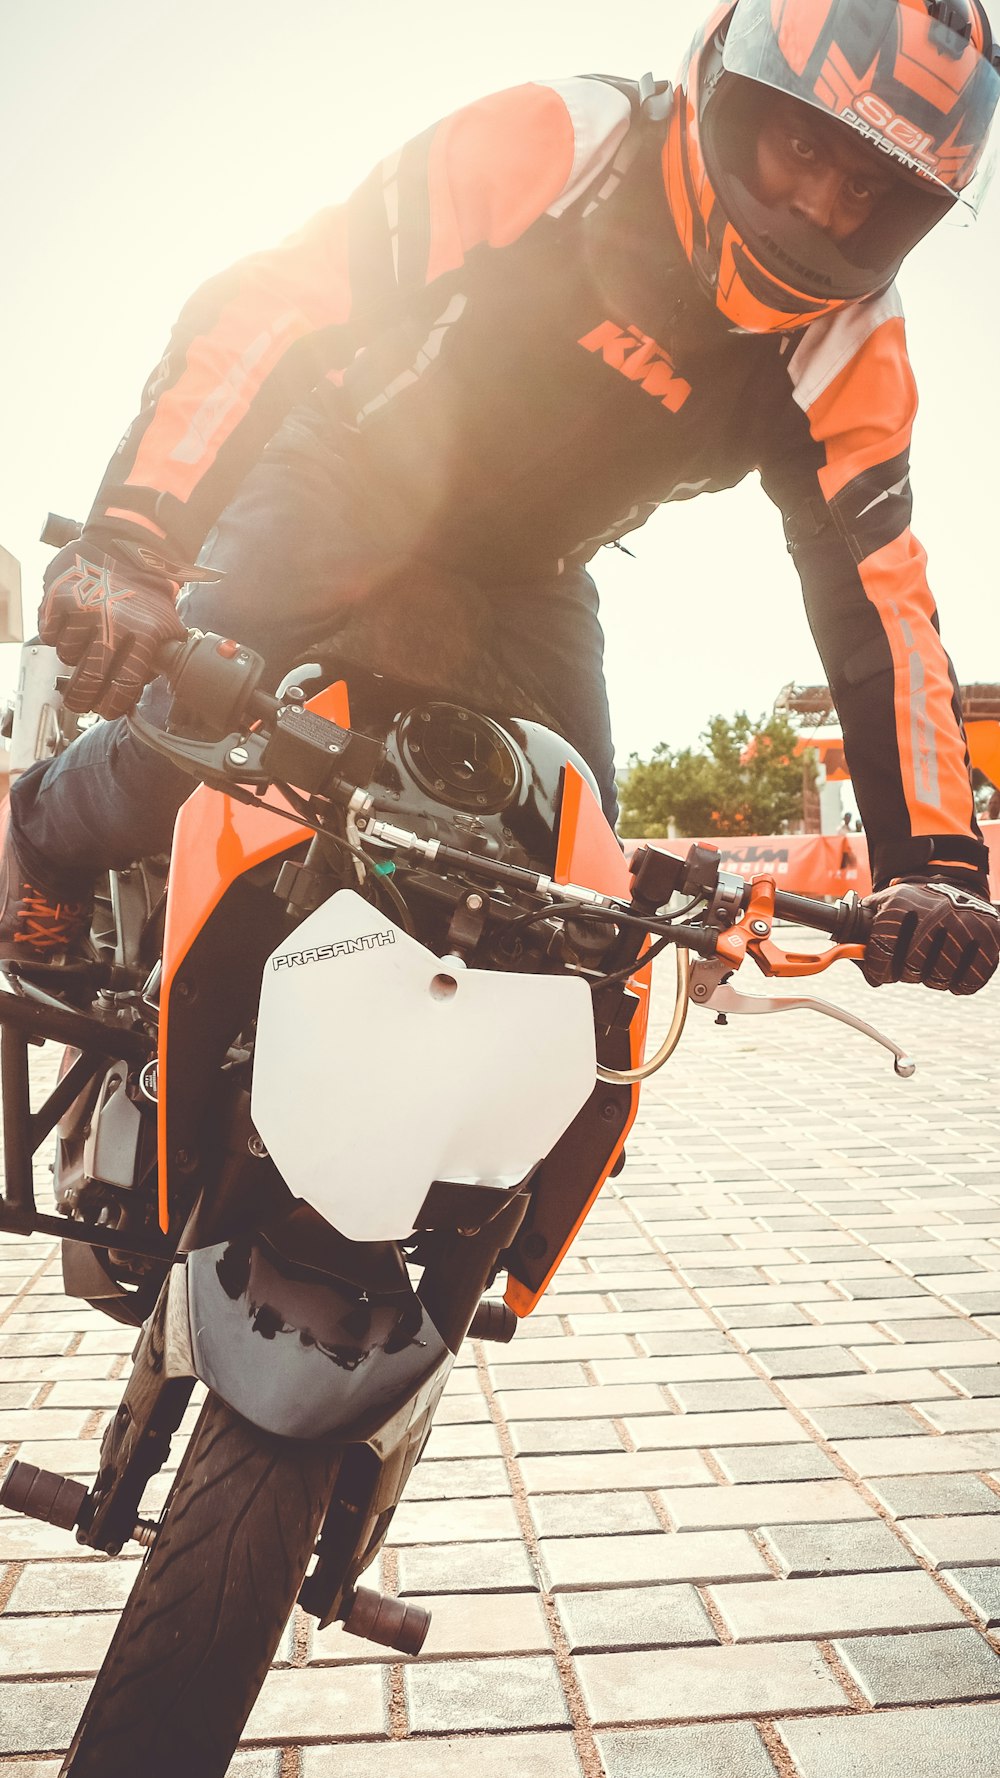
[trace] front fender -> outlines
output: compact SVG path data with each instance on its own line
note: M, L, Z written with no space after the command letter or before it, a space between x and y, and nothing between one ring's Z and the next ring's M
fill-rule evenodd
M184 1273L171 1279L172 1290L186 1284L190 1363L195 1375L240 1415L263 1430L292 1439L333 1435L346 1443L372 1439L409 1402L416 1412L431 1380L439 1390L454 1359L409 1284L402 1264L387 1289L357 1276L345 1279L289 1263L256 1235L246 1235L188 1254Z

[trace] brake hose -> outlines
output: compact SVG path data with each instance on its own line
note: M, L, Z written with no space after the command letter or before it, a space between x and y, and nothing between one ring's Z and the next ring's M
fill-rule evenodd
M650 1060L633 1069L619 1071L598 1065L597 1076L602 1082L619 1085L633 1085L643 1081L656 1072L667 1062L678 1046L685 1024L689 1003L690 957L688 950L678 946L676 950L677 978L677 995L670 1025L661 1047Z

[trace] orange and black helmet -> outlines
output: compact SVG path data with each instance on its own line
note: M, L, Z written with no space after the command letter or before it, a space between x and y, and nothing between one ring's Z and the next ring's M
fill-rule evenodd
M673 107L663 159L668 201L681 243L703 288L733 327L752 332L790 331L889 287L907 253L973 185L1000 95L1000 51L980 0L737 0L717 8L689 51ZM790 209L766 203L752 190L758 131L772 93L782 94L835 120L870 148L883 192L863 226L841 241Z

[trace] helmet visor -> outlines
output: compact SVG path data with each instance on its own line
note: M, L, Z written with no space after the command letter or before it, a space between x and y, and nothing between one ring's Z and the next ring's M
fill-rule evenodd
M967 0L941 0L937 17L909 0L738 0L725 40L722 59L725 71L778 91L842 122L881 154L893 169L943 197L975 202L974 182L1000 96L1000 76L984 15Z

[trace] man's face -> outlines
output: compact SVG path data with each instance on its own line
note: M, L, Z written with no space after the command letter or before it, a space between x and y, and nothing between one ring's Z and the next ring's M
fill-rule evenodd
M876 204L891 188L892 176L881 168L875 152L861 141L853 142L848 128L790 97L774 94L766 108L757 138L755 175L751 184L756 196L771 208L786 209L796 218L814 225L836 243L845 242L867 222Z

